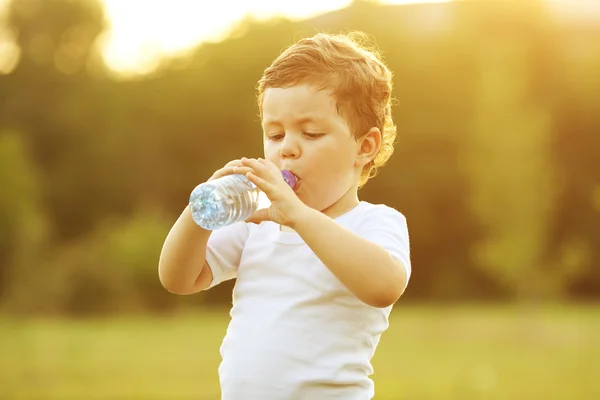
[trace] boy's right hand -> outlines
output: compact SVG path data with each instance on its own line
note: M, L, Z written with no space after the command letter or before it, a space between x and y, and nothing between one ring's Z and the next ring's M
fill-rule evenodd
M212 176L207 181L211 181L222 177L227 175L236 174L241 174L245 175L249 172L252 172L252 169L244 166L243 165L241 160L232 160L223 167L214 172Z

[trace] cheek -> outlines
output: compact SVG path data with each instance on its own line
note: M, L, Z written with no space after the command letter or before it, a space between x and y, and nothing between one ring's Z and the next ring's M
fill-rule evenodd
M332 158L326 160L319 166L319 170L315 170L313 173L315 178L314 182L316 191L321 195L325 195L329 193L336 196L341 191L347 190L348 184L352 182L354 178L354 170L348 167L348 160L341 158L336 159Z
M341 146L330 146L313 153L310 162L313 173L316 173L319 180L329 180L327 181L343 179L347 175L352 173L354 163L353 150L348 148L347 146ZM342 183L340 182L329 182L331 184Z
M266 140L263 146L263 154L265 159L272 161L275 159L278 153L276 146L275 146L271 143L267 141Z

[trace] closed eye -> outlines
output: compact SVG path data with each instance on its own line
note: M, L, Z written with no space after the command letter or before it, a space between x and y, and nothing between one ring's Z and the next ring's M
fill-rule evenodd
M316 133L304 132L304 135L312 139L316 139L321 137L324 136L324 133Z
M282 140L284 136L284 134L272 134L268 135L268 137L269 140L277 141Z

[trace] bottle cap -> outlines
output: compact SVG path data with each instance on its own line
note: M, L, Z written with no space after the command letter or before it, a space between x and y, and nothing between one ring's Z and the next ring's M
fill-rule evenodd
M282 173L284 179L287 184L294 190L297 183L297 179L296 177L291 171L287 170L283 170Z

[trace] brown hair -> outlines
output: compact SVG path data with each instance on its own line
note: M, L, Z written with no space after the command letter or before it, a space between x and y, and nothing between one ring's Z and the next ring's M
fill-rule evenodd
M305 83L316 85L321 89L331 89L336 100L338 112L343 115L354 137L358 140L374 126L382 132L381 148L373 160L365 166L361 174L359 186L363 186L370 178L376 175L378 168L384 165L393 153L396 131L391 112L392 73L381 60L379 53L374 47L366 45L366 36L359 32L336 35L321 33L309 38L302 39L283 51L265 71L258 83L258 107L262 110L262 99L266 89L288 87Z

